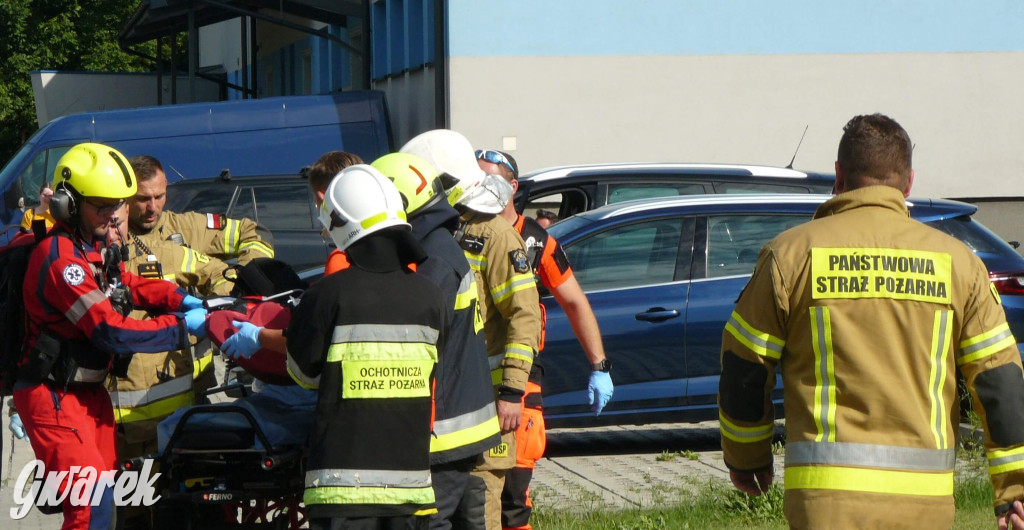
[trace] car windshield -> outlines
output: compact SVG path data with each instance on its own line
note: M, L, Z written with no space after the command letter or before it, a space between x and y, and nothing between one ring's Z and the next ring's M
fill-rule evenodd
M562 238L566 234L576 230L578 228L592 223L594 221L589 219L587 215L580 214L563 219L551 225L546 229L556 240Z

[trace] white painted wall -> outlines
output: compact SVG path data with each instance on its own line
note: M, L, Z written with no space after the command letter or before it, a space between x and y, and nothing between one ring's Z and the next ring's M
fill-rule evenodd
M476 147L501 147L503 137L516 137L518 148L514 153L524 171L554 165L598 162L669 161L748 163L786 166L806 125L809 129L794 165L801 170L832 171L842 127L855 114L882 112L904 125L914 142L915 195L945 197L983 197L1024 196L1024 102L1019 89L1024 79L1024 52L967 53L809 54L787 55L627 55L555 57L450 57L450 116L452 128L465 133Z

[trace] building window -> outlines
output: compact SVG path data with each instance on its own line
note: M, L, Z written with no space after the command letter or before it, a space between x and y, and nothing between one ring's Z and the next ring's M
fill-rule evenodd
M313 82L312 51L309 49L305 49L302 54L301 65L301 92L306 95L314 93L312 88Z
M276 90L274 70L272 64L268 63L265 68L265 76L266 82L264 86L264 96L268 97L276 95Z

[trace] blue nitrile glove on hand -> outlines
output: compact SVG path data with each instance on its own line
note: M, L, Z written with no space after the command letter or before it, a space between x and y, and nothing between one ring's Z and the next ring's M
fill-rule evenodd
M599 415L605 406L610 400L614 391L614 387L609 373L601 371L592 371L590 377L588 387L588 397L591 408L595 415Z
M205 338L207 332L206 327L207 310L203 308L190 309L185 313L184 318L188 332L200 339Z
M232 321L232 325L238 330L231 336L221 344L221 351L231 358L243 358L248 359L257 351L262 348L259 339L259 332L262 328L248 322L238 321Z
M203 308L203 301L195 296L187 295L183 298L178 311L185 312L195 309Z
M14 435L18 439L25 440L27 435L23 424L18 413L14 413L10 418L9 423L9 429Z

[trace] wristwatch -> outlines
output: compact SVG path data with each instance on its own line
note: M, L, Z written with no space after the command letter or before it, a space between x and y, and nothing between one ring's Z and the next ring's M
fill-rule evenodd
M609 372L612 367L612 360L606 358L600 362L592 364L593 371Z

